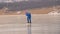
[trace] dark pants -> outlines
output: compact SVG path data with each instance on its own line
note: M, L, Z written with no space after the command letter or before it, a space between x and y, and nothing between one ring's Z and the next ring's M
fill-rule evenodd
M30 23L31 23L31 18L27 17L27 22Z

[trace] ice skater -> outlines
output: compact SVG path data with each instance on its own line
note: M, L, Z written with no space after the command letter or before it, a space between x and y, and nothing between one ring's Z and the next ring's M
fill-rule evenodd
M31 23L31 14L27 9L25 12L27 19L27 23Z

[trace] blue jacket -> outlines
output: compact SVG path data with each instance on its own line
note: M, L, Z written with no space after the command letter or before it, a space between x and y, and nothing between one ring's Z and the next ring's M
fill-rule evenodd
M26 13L27 18L31 18L31 13Z

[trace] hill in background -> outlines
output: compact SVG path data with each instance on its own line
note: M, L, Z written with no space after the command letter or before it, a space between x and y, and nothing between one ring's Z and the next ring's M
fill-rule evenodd
M20 11L23 15L24 14L23 10L28 9L32 12L30 13L37 14L46 14L50 12L50 10L51 12L54 6L57 8L58 7L56 6L60 6L60 0L31 0L27 1L23 1L19 2L7 3L3 3L5 2L0 3L0 14L18 14L16 13ZM7 8L7 9L6 10L6 8ZM60 8L60 7L59 7L59 8Z
M29 9L28 10L33 14L47 14L55 9L59 10L60 13L60 6L56 6L55 8L51 7L41 8ZM17 15L24 14L24 10L18 11L9 11L4 8L5 9L1 9L0 11L0 15Z
M10 10L15 11L16 10L17 11L21 10L28 9L40 8L49 7L56 6L60 5L60 0L55 1L57 0L31 0L27 1L23 1L19 2L7 3L2 2L4 3L0 3L0 9L6 7Z

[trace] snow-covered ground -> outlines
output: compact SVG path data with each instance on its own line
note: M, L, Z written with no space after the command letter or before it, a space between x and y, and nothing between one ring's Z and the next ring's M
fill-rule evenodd
M45 14L43 14L37 15L39 14L34 14L36 15L32 15L32 29L31 27L32 34L60 34L60 15L56 16L51 15L53 16ZM0 34L27 34L27 29L28 31L26 24L26 16L24 15L0 15Z
M52 11L47 14L51 15L60 15L59 11L57 9L56 11Z

